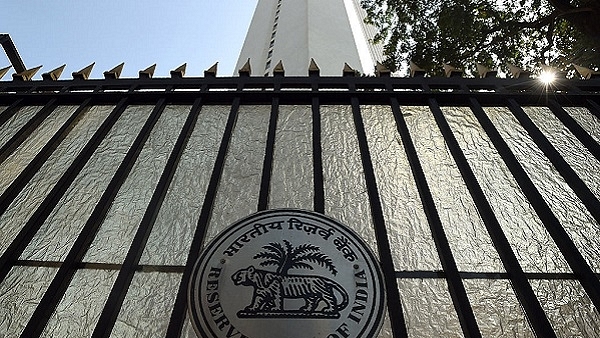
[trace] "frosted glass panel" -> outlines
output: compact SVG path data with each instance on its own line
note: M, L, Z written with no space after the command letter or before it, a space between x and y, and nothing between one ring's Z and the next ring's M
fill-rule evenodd
M600 168L600 163L558 119L547 107L525 107L524 110L531 119L570 166L595 195L598 199L600 196L600 182L599 178Z
M269 200L269 208L295 208L313 210L313 200L314 196L313 187L312 130L312 111L310 106L280 106L276 134Z
M534 143L509 110L505 108L485 108L486 112L541 194L544 199L570 236L576 246L595 272L600 272L600 227L587 210L580 200L549 161Z
M24 267L18 266L11 269L4 281L0 285L0 332L7 337L17 337L21 334L55 275L58 269L41 267Z
M402 109L432 194L434 201L459 270L464 271L487 272L495 272L504 271L504 269L476 207L444 140L429 109L425 107L403 107Z
M0 215L0 251L4 251L10 244L17 234L32 215L69 166L98 128L113 108L109 106L96 106L88 110L47 160L10 205L4 214Z
M469 299L471 305L483 337L535 337L529 325L526 317L520 305L512 288L509 280L483 280L476 279L472 280L463 280Z
M63 196L21 256L22 259L59 261L64 259L109 183L152 109L152 106L134 106L128 107L95 152Z
M111 337L127 338L132 337L165 337L172 310L178 290L182 275L177 273L139 272L135 274L118 316L114 327L111 334Z
M205 243L209 241L226 227L238 220L257 211L259 193L269 121L271 106L240 106L238 117L226 158L220 183L218 188L212 215Z
M122 263L126 255L158 182L181 129L190 110L190 106L167 106L151 132L148 139L131 171L116 197L84 260L90 262L113 263Z
M523 193L512 175L488 137L470 109L455 107L444 107L443 112L479 183L493 211L522 267L525 272L570 272L570 268L533 208Z
M393 334L391 325L391 321L389 317L389 312L386 311L384 320L380 333L378 334L378 338L392 338Z
M596 140L596 142L600 143L600 119L591 113L587 108L579 107L564 107L565 111L574 119L575 119L580 126L591 136Z
M322 153L325 200L325 214L347 225L359 234L365 242L369 244L372 250L377 253L377 248L369 201L360 154L357 137L350 106L321 106L322 140Z
M381 202L396 270L441 270L441 266L438 255L416 186L412 173L390 106L363 106L362 112Z
M21 108L10 118L6 122L0 126L0 147L2 147L33 117L42 107L40 106L27 106Z
M7 159L0 164L0 193L4 192L5 190L39 152L49 139L53 137L57 130L61 127L77 108L76 106L59 106L51 113Z
M77 271L66 292L49 321L42 334L42 337L90 337L93 332L112 287L112 286L118 275L118 271L110 270L96 270L86 269Z
M446 281L442 279L399 279L398 284L409 338L410 337L463 337L459 321L448 291L448 287Z
M559 337L600 337L600 315L581 286L579 282L575 280L532 280L531 284L554 329Z
M179 336L182 338L196 338L198 337L192 325L189 317L189 313L186 311L186 315L185 313L186 318L184 322L182 330L182 334Z
M141 259L141 264L162 265L185 265L193 235L196 229L203 201L230 109L228 106L204 106L201 111L197 122L181 157L179 164L160 209L152 231Z

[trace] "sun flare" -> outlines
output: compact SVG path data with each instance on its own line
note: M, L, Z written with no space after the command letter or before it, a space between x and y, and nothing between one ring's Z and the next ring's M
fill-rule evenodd
M556 74L550 71L544 71L540 73L539 78L539 79L543 84L548 85L552 83L556 78Z

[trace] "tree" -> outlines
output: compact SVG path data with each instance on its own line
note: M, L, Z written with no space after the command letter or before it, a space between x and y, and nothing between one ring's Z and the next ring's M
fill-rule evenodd
M264 251L260 252L254 256L254 259L263 259L260 266L277 266L276 274L284 275L288 275L288 270L293 268L297 269L302 268L313 270L313 266L306 262L311 262L327 268L331 271L333 275L337 275L337 270L328 256L320 252L320 248L314 245L307 243L294 248L289 241L283 240L285 247L280 243L273 243L263 246Z
M593 69L600 66L600 0L362 0L362 5L367 11L367 22L374 24L379 29L374 42L384 42L385 65L396 71L411 60L431 73L443 74L442 64L446 63L462 68L474 69L475 63L480 63L492 68L503 66L508 62L528 68L544 64L566 70L572 63Z

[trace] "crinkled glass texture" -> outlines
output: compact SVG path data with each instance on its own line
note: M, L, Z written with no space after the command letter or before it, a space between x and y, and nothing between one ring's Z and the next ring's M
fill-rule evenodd
M541 305L545 312L558 337L600 337L600 314L591 301L578 280L550 280L531 280L532 287L539 300Z
M389 315L389 313L387 310L385 313L384 321L382 325L381 329L378 335L378 338L393 338L392 325Z
M43 107L39 106L26 106L20 108L16 113L3 124L0 127L0 147L2 147L39 111Z
M83 269L77 271L72 280L64 295L50 319L41 336L44 337L89 337L91 336L100 316L105 303L118 274L117 270L105 270Z
M230 106L204 106L201 110L198 119L190 136L180 159L179 164L157 216L151 233L141 258L140 264L159 265L185 265L187 260L192 239L197 227L201 209L227 120L230 110Z
M113 107L109 106L95 106L87 110L74 127L32 178L25 186L8 208L0 217L0 251L4 252L24 225L29 219L43 200L54 186L99 127Z
M65 258L109 183L150 113L152 106L130 106L124 112L79 174L74 180L57 204L31 242L21 255L21 259L61 261Z
M115 198L99 230L86 255L84 261L106 263L121 263L125 258L152 196L182 127L190 111L190 106L167 106L151 132L137 160Z
M39 152L48 141L56 132L61 127L77 108L76 106L59 106L49 115L9 157L0 164L0 193L4 192L7 187L15 180L22 171Z
M600 144L600 118L591 113L589 109L582 107L564 107L564 110L585 130L589 135L593 137L596 142Z
M269 208L296 208L308 210L312 210L314 194L312 138L312 111L310 106L280 106L279 111L275 138L273 162L271 177L269 199Z
M389 106L360 106L396 270L434 271L441 269L424 211L392 112ZM469 108L442 107L443 112L525 272L571 272L567 264L481 126ZM230 110L230 106L204 106L187 143L141 259L141 264L183 266L186 261ZM402 107L404 113L459 268L464 271L493 272L504 271L461 176L428 107ZM124 113L65 194L25 252L21 259L62 261L151 111L152 106L131 106ZM167 106L114 200L85 261L118 264L123 260L189 111L190 106ZM321 106L321 115L326 214L354 228L376 250L376 239L352 112L350 106ZM226 158L207 237L212 238L225 227L257 209L271 106L260 106L241 106ZM600 227L506 108L484 108L591 266L599 272ZM268 208L313 208L312 112L310 106L279 106ZM4 251L111 111L111 106L94 106L84 110L68 134L0 218L0 249ZM143 271L135 273L111 336L164 336L183 274ZM93 330L119 271L91 268L78 270L41 336L89 336ZM409 337L459 337L463 334L444 278L397 279ZM600 315L576 279L530 280L533 288L558 336L600 337ZM472 308L483 336L534 337L508 279L463 279ZM56 273L56 268L15 266L0 286L0 335L19 336ZM597 173L600 165L547 108L523 108L528 115L598 197ZM0 185L4 190L78 107L62 106L57 108L5 162L21 166L13 172L4 171ZM42 107L24 107L0 128L0 144L11 138ZM594 139L600 140L600 120L584 108L564 108ZM388 313L379 337L392 337ZM181 336L196 337L188 321Z
M458 318L448 291L448 285L444 279L399 279L398 284L406 325L409 337L464 337L460 325Z
M493 211L518 260L525 272L570 272L570 268L533 208L525 196L489 138L469 108L455 107L442 107L443 113L451 128Z
M118 338L141 337L165 337L170 318L171 313L177 294L181 280L183 274L177 273L147 272L137 272L134 276L116 321L110 337Z
M182 332L180 336L182 338L196 338L198 337L194 329L189 316L189 311L186 311L186 318L183 325Z
M523 109L529 117L543 133L553 146L588 187L594 193L597 198L600 198L600 163L589 151L562 123L552 112L548 107L524 107Z
M442 270L441 265L431 232L401 138L390 106L360 106L363 118L383 212L385 219L388 236L396 270L404 271L423 270Z
M325 203L325 214L339 221L348 226L358 233L377 256L378 250L364 173L351 106L320 106L321 124L321 136L323 171ZM391 337L391 325L389 321L385 321L379 337Z
M401 107L422 166L440 218L458 268L462 271L487 272L498 272L505 271L471 196L429 108L425 107Z
M29 267L17 266L12 268L0 285L0 333L5 337L17 337L21 334L55 275L58 270L56 268L38 267Z
M374 252L378 252L370 206L355 126L351 106L320 106L323 173L325 201L325 214L348 226L358 233Z
M550 162L507 108L501 107L497 108L484 108L488 116L492 121L542 196L573 241L576 246L593 270L600 273L600 226L591 215L581 201Z
M512 288L509 280L467 279L463 281L469 300L477 321L478 325L483 337L529 337L534 338L535 336L520 305Z
M211 240L221 231L238 220L257 211L258 202L269 122L271 106L243 106L239 108L237 120L230 142L221 178L217 192L205 243Z

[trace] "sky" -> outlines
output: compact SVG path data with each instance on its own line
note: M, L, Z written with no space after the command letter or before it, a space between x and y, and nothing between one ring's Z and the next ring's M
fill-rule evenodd
M67 65L60 79L71 79L71 73L96 62L90 78L103 78L103 72L125 61L122 77L138 77L138 71L156 63L155 77L169 77L170 71L187 62L186 76L192 77L203 76L203 71L219 61L218 76L228 76L234 73L235 64L251 19L257 0L173 0L167 1L151 0L94 0L0 0L0 33L9 33L27 68L32 68L40 65L44 66L33 79L41 79L41 74L63 65ZM11 64L4 53L0 53L0 69ZM14 70L10 70L1 80L10 80Z

